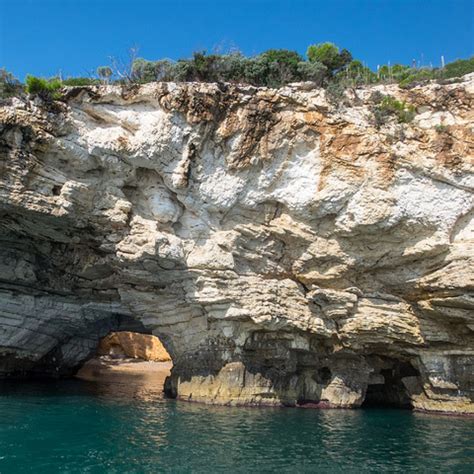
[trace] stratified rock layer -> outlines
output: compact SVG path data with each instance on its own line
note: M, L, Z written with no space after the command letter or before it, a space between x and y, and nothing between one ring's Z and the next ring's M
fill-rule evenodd
M432 84L407 90L383 86L350 91L337 107L329 103L323 91L301 83L277 90L218 84L149 84L126 89L118 87L75 88L67 91L65 103L45 104L15 100L0 110L0 373L9 376L71 374L95 352L99 339L112 331L126 330L159 335L173 359L174 367L166 388L171 396L214 403L247 404L299 404L310 402L321 406L350 407L380 401L430 410L473 413L474 383L473 210L473 76L467 76L460 82L446 85ZM403 99L418 108L411 124L390 122L379 129L373 127L370 96L376 89Z

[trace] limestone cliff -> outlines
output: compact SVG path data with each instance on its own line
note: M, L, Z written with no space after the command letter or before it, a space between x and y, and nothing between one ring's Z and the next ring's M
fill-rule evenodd
M430 84L403 91L395 85L350 90L336 107L323 91L303 82L276 90L227 84L157 83L131 87L106 86L68 89L64 101L51 104L15 99L0 109L0 374L14 376L71 374L95 352L99 339L112 331L126 330L159 335L175 362L166 390L171 396L214 403L291 405L310 402L325 406L359 406L365 400L409 404L419 409L474 412L473 187L473 107L474 75L452 84ZM407 125L392 120L378 129L373 126L370 96L377 89L416 106L415 119Z

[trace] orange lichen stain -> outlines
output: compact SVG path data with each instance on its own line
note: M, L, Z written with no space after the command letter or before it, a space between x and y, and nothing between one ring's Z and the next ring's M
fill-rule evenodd
M124 136L119 136L117 140L117 141L119 148L125 151L128 150L128 149L130 145L128 138Z

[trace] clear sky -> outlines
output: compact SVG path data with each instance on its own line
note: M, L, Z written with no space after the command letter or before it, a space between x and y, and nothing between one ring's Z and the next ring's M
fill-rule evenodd
M110 56L126 58L130 46L139 46L139 56L149 59L189 57L195 50L234 46L247 55L258 53L270 48L283 48L292 49L304 54L309 44L330 41L350 50L354 56L374 68L377 64L402 62L409 65L413 58L426 64L439 65L441 55L445 56L446 62L474 55L474 0L232 0L0 0L0 66L6 67L22 80L27 73L50 77L61 71L63 75L86 75L100 65L108 64Z

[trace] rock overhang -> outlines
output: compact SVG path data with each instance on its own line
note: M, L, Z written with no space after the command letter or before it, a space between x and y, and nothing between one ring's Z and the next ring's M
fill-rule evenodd
M473 153L469 134L472 129L472 78L468 76L461 82L443 86L432 84L407 91L393 86L375 87L417 105L420 111L410 125L391 122L377 130L370 120L370 88L347 92L348 105L338 108L327 102L323 91L296 84L278 90L218 84L150 84L129 89L112 86L69 90L67 101L52 113L37 103L16 101L0 111L2 144L1 210L2 256L6 270L1 287L27 298L36 293L48 294L52 307L59 297L91 304L118 305L148 330L168 339L175 362L171 392L185 397L225 403L224 388L231 403L294 403L302 399L342 406L362 404L375 356L410 362L420 374L412 388L414 406L451 411L472 411L472 377L461 366L472 364L472 257ZM13 310L6 302L2 307L4 326L13 319L26 344L21 356L31 367L52 351L60 352L71 321L56 308L52 325L44 321L45 311ZM56 345L36 344L32 341L47 326ZM0 340L3 350L15 354L14 335ZM83 312L79 312L77 334L91 331ZM72 330L64 366L71 365L75 344ZM317 372L327 367L331 378L323 381ZM24 318L36 321L33 329L25 329ZM444 120L447 131L435 129ZM76 364L85 355L78 348Z

